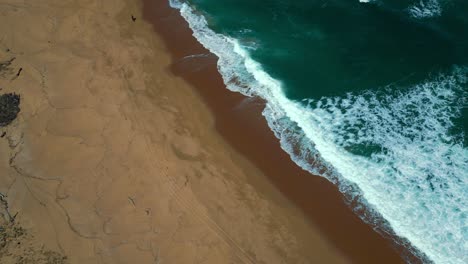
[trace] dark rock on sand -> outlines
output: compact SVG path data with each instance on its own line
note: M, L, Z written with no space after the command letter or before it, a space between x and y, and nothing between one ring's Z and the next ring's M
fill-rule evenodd
M19 77L23 69L24 68L20 68L17 73L16 76L17 77Z
M20 96L16 94L13 93L10 93L6 94L0 95L0 127L6 126L10 124L17 116L20 111L19 104L20 106Z

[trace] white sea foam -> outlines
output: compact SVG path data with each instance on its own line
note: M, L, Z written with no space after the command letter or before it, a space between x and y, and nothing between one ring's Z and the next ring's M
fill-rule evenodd
M259 96L268 101L263 114L283 147L297 164L312 173L321 175L336 183L340 183L341 190L349 196L360 196L370 211L379 213L389 224L396 234L408 240L431 260L437 263L468 263L468 228L467 224L468 196L468 151L462 144L462 140L451 132L453 118L457 117L466 102L467 68L458 68L451 76L439 76L397 94L382 92L366 92L308 102L307 108L303 103L291 101L284 95L281 82L268 75L262 68L236 40L209 30L206 20L190 6L175 0L171 0L171 6L178 8L191 27L194 35L205 47L219 57L218 68L228 88L248 96ZM361 155L354 150L374 146L375 151L370 157Z
M437 0L420 0L420 1L416 3L408 8L408 11L410 15L416 18L427 18L439 16L442 14L442 7L439 1Z

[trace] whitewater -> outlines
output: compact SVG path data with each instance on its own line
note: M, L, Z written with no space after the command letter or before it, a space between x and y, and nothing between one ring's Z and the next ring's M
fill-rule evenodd
M386 93L392 86L380 90L349 93L345 95L298 102L288 99L284 92L284 84L273 78L255 61L249 56L249 47L242 46L238 40L217 33L210 29L205 18L187 3L171 0L171 6L178 9L193 31L194 37L206 48L218 57L218 68L228 89L250 96L259 96L267 102L263 114L284 149L299 166L313 174L325 177L336 184L345 195L365 205L368 215L359 215L372 224L373 218L382 217L390 229L398 236L410 242L427 259L435 263L468 263L468 227L467 223L468 199L468 150L463 144L463 134L454 132L453 120L459 117L467 103L468 67L454 65L452 73L431 76L425 81L396 93ZM365 155L359 152L360 146L370 146L372 153Z
M427 18L441 16L442 12L442 6L439 0L419 0L414 3L407 8L407 10L408 14L415 18L421 19L423 18ZM373 3L378 2L378 0L359 0L360 3Z

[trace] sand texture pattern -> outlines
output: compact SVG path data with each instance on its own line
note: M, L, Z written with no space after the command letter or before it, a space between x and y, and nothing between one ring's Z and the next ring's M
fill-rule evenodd
M21 96L21 110L17 119L7 126L0 128L0 165L0 191L11 215L15 215L13 223L5 221L1 230L20 228L25 235L10 235L9 249L20 238L33 256L21 263L301 263L341 263L345 262L311 224L305 221L301 213L276 191L255 167L226 144L213 128L213 117L200 98L188 84L168 71L171 60L163 44L141 18L140 1L108 0L0 0L0 62L5 62L0 75L0 93L15 93ZM11 256L0 250L0 263L15 263Z

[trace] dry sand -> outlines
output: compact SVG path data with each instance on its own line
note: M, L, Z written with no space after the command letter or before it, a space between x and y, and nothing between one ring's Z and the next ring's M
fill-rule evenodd
M22 263L305 263L343 263L347 262L305 217L268 182L259 170L227 144L216 132L213 116L195 91L182 78L174 76L168 69L172 61L162 42L152 31L152 27L141 19L141 2L128 0L0 0L0 62L16 57L9 70L0 75L0 93L15 92L22 96L20 116L9 126L0 130L7 135L0 139L0 190L10 215L16 215L13 223L5 223L6 231L21 228L24 235L8 235L7 244L0 253L0 263L15 263L28 252L34 256ZM15 78L18 68L24 68L19 77ZM28 242L18 244L17 236Z

